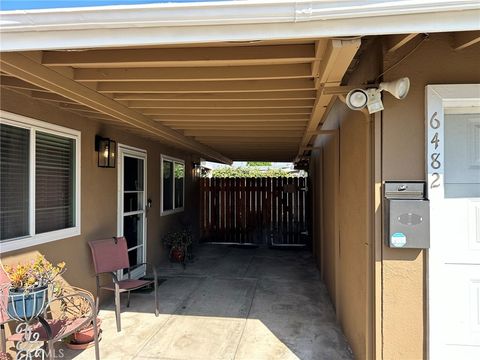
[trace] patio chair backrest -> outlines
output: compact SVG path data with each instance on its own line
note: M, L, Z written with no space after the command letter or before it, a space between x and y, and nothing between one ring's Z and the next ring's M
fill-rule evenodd
M128 249L125 237L120 237L114 238L93 241L89 242L96 274L112 272L130 267L128 255Z
M2 265L0 263L0 324L2 324L8 321L9 319L7 312L8 297L10 285L11 284L10 279L7 274Z

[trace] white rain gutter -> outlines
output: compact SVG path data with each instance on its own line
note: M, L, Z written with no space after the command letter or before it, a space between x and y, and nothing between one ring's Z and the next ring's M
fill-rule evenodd
M480 2L476 0L398 0L344 1L314 0L310 1L272 0L256 0L252 1L229 1L194 3L173 3L34 10L2 11L0 17L1 51L67 48L167 44L231 41L332 37L400 33L475 30L480 29Z

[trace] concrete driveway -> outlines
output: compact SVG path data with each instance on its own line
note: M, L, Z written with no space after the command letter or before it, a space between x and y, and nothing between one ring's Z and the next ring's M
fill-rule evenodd
M178 264L167 263L159 268L159 275L165 280L159 288L160 316L154 317L153 293L133 293L130 308L122 307L122 333L116 333L113 306L104 306L100 314L103 320L103 338L100 343L101 359L116 359L211 360L222 359L250 360L291 359L313 360L328 359L352 359L351 351L335 319L334 311L310 254L305 251L259 249L244 249L226 246L205 245L197 247L194 262L188 264L185 270ZM63 358L78 359L94 359L93 348L80 352L63 350Z

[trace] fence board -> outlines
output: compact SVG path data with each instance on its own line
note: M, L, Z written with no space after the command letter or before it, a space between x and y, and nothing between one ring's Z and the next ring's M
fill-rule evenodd
M278 245L297 245L305 243L306 237L300 234L307 229L306 218L306 180L302 178L205 178L200 180L200 221L203 241L207 242L212 241L230 243L248 243Z

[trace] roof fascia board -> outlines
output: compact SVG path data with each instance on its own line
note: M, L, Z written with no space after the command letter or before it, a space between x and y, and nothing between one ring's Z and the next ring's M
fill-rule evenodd
M299 0L268 0L246 1L237 1L188 3L147 4L124 6L109 6L12 11L0 11L2 32L33 30L37 31L61 29L66 30L94 28L152 27L171 26L257 24L359 18L410 14L447 12L480 9L480 4L474 0L391 0L349 1Z
M18 51L118 47L190 44L224 42L245 42L269 40L310 39L393 34L450 32L480 30L480 10L459 11L453 16L449 12L441 13L401 15L375 18L360 18L276 24L237 25L220 25L173 27L156 27L142 28L134 27L118 29L97 29L9 32L0 32L2 40L0 46L0 51Z
M344 2L319 0L307 1L264 0L260 1L241 1L180 4L163 4L135 6L125 6L0 12L0 33L2 37L1 50L7 51L90 48L98 47L156 45L235 41L265 40L412 33L480 30L480 2L473 0L387 0Z

